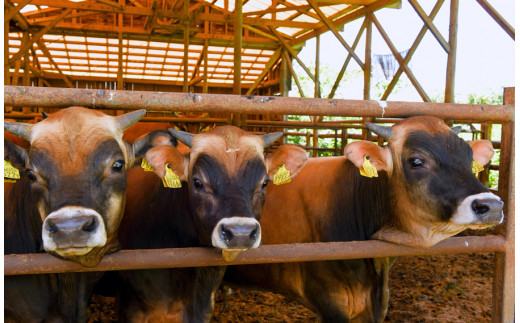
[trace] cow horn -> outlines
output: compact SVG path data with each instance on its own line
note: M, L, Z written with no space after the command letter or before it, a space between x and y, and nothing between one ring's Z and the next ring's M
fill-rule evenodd
M182 131L170 128L167 130L177 139L184 144L190 148L192 147L192 141L194 134L187 132Z
M454 126L456 127L451 127L451 129L454 133L458 135L461 132L462 128L461 126Z
M280 138L283 134L282 132L274 132L276 133L272 133L266 134L261 136L264 142L264 148L268 147L270 145Z
M381 126L368 122L365 123L366 127L371 131L377 135L387 140L391 140L393 133L393 129L390 127L385 127Z
M44 111L42 111L43 120L44 119L45 119L49 117L49 115Z
M4 121L4 130L5 130L10 133L24 139L29 142L31 142L31 133L33 125L32 124L17 122L10 122Z
M143 109L139 110L133 111L116 117L116 122L119 127L122 131L124 131L134 124L138 122L146 113L146 110Z

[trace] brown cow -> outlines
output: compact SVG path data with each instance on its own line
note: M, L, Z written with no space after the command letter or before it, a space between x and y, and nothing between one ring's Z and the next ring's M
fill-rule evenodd
M146 158L158 177L134 168L129 174L126 209L120 232L120 238L124 249L176 248L201 246L214 247L231 256L242 250L256 247L260 244L262 232L258 220L265 198L265 187L283 163L294 177L307 159L306 151L294 146L282 146L272 155L265 158L263 152L265 147L280 137L281 133L256 136L232 126L224 126L196 135L169 129L178 140L192 148L188 155L180 154L175 147L168 146L156 147L147 151ZM226 267L205 267L201 268L189 268L125 271L120 273L123 282L119 294L119 319L123 322L170 322L174 321L201 322L208 320L213 306L213 296L223 276ZM182 188L165 188L160 178L164 178L167 170L172 170L182 182Z
M96 266L105 254L119 249L117 233L125 202L126 170L133 166L134 160L155 144L165 144L160 139L164 132L155 132L131 145L122 139L123 131L142 118L147 111L141 110L114 117L106 115L100 112L79 107L73 107L58 111L35 125L5 121L3 129L26 140L31 146L24 148L9 141L4 140L4 158L20 171L20 179L5 192L4 241L6 254L18 254L48 252L61 258L74 261L86 266ZM5 321L25 322L34 321L57 321L80 322L86 320L86 304L91 287L99 275L95 273L16 276L5 277Z
M489 227L502 221L502 201L481 184L472 173L472 160L486 164L494 153L490 141L477 141L468 145L440 120L432 117L414 117L398 122L390 129L367 123L367 128L390 141L388 146L380 147L369 141L352 142L345 149L345 157L311 158L290 186L268 186L266 201L261 218L264 244L277 244L340 241L361 241L373 238L414 247L429 247L467 228ZM281 293L300 302L318 314L322 322L381 322L384 318L388 303L388 271L394 259L382 258L244 266L229 266L224 280L234 286L258 288ZM379 173L377 178L369 178L361 175L360 170L366 162L366 156Z

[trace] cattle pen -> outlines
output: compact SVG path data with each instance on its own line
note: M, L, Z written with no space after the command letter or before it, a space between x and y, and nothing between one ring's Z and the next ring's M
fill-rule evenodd
M182 93L165 93L111 90L42 88L19 86L4 86L4 105L14 107L63 108L76 105L107 111L145 109L151 112L170 113L174 111L247 114L268 113L283 115L329 115L359 118L356 126L360 130L363 118L377 118L378 122L390 123L399 118L415 115L431 115L457 123L493 123L502 125L501 142L493 142L494 148L500 149L499 179L497 192L504 202L505 221L488 236L470 236L450 238L430 248L422 249L400 246L380 241L344 242L261 246L257 249L243 252L231 263L226 263L215 250L207 248L194 248L128 251L121 251L107 256L95 268L86 268L74 263L63 261L47 254L4 255L4 275L13 275L154 268L209 266L363 258L491 252L495 253L492 318L493 322L512 322L514 318L514 195L515 191L514 180L514 88L506 88L504 94L504 105L498 106L474 104L389 102L365 100L316 99L289 98L270 96L248 96ZM289 121L266 123L262 127L283 128L298 128ZM314 127L329 127L317 122ZM163 120L164 116L146 120Z

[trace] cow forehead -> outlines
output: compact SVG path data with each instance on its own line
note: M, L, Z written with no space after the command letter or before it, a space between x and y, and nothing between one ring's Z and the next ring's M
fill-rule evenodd
M453 132L451 130L442 120L435 117L427 116L422 116L420 117L413 117L402 120L398 122L392 127L393 133L391 141L392 147L397 150L401 151L409 133L420 131L433 137L436 134L444 134L449 135Z
M229 174L234 174L244 162L253 158L260 157L264 161L263 152L263 141L259 136L253 135L236 127L228 126L224 126L215 128L207 132L198 134L193 137L192 146L190 157L190 170L198 156L202 153L211 156L220 162Z
M124 143L122 139L122 131L118 128L114 118L97 111L79 107L75 107L59 111L51 115L46 119L36 124L31 131L31 147L35 149L47 151L54 160L61 164L74 163L76 167L84 163L87 155L93 151L103 143L110 139L116 140L124 155L125 160L129 160L127 154Z

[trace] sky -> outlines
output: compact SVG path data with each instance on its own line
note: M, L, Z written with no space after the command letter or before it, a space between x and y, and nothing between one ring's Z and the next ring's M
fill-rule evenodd
M494 93L502 93L502 87L514 86L515 42L475 0L460 0L455 86L456 101L464 100L468 94L488 95ZM419 82L430 97L443 96L446 79L447 54L429 30L408 65ZM402 51L410 48L423 25L422 21L408 1L402 0L402 9L393 9L387 8L377 11L375 15L392 41L397 50ZM321 35L320 65L329 65L334 71L339 71L347 56L348 52L331 32ZM348 70L353 77L349 82L341 84L335 98L356 99L363 99L363 78L359 67L355 61L351 60ZM393 101L422 101L421 97L403 73L399 90L387 99ZM434 24L448 43L449 17L450 0L446 0L434 20ZM514 14L515 8L513 0L488 1L511 25L515 26ZM299 56L306 65L314 66L316 54L316 41L312 39L306 43ZM392 54L376 28L373 25L372 55ZM350 46L352 45L363 20L359 19L344 26L344 30L340 33ZM425 12L429 14L436 1L419 1ZM355 53L364 61L364 33ZM372 85L383 78L373 66ZM379 99L373 96L381 91L373 90L371 99ZM291 95L298 95L294 86ZM328 91L321 96L328 95Z

